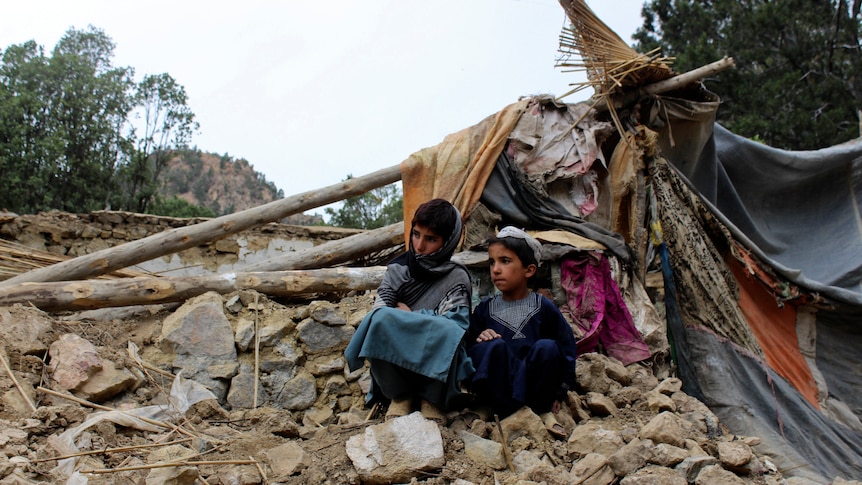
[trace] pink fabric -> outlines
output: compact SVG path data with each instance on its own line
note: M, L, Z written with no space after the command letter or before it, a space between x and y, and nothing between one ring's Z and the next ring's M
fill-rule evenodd
M584 334L577 342L578 354L597 351L600 345L607 354L626 365L649 358L650 351L636 327L616 283L611 276L609 263L602 253L594 252L584 252L579 254L566 256L561 263L561 280L567 296L567 304L560 310L568 314Z

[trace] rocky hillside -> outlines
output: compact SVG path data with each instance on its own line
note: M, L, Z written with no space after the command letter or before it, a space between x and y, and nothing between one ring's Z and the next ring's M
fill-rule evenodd
M267 181L265 175L254 170L254 166L244 159L235 159L226 154L220 155L190 149L176 152L160 176L160 193L167 197L177 196L193 204L212 209L218 216L261 205L283 197L283 193L272 181Z

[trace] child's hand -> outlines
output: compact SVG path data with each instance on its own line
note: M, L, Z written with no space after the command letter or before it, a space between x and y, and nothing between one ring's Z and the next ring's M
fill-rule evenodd
M561 409L561 402L556 400L555 400L552 405L551 411L555 414L559 413L559 412Z
M402 310L408 311L412 311L411 308L402 302L398 302L395 308Z
M482 342L491 340L502 337L498 333L491 329L487 329L482 331L479 335L476 340L478 342Z

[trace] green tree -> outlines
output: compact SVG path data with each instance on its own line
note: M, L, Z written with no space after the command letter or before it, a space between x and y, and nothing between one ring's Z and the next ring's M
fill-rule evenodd
M329 216L329 225L348 228L367 229L373 229L383 227L403 220L403 197L397 184L391 184L374 189L363 194L346 199L340 208L336 209L324 208L325 215ZM345 180L351 179L353 175L348 175Z
M139 212L146 212L158 189L158 179L172 155L172 150L187 148L194 132L199 128L199 124L194 120L195 116L187 104L188 98L184 88L166 73L158 75L147 75L137 86L135 97L138 113L143 131L136 140L137 150L125 169L124 179L127 185L127 199L126 206Z
M34 212L44 207L43 191L50 181L50 172L47 168L55 157L56 145L45 140L49 131L46 121L49 105L43 96L47 73L47 61L41 48L31 41L24 44L11 46L4 51L0 65L0 174L0 208L25 212Z
M150 214L182 218L199 217L215 217L216 215L214 211L206 207L196 205L176 196L170 198L166 198L156 195L153 200Z
M860 41L860 2L843 0L746 0L648 0L642 11L644 23L634 36L637 41L636 49L642 52L661 46L664 56L676 56L675 71L684 72L731 55L736 62L736 68L722 72L716 79L707 81L707 87L721 97L722 104L718 111L718 121L733 132L748 137L757 136L770 146L794 150L813 149L837 144L859 136L859 110L862 105L862 45Z
M127 120L133 106L134 73L131 68L113 68L111 61L115 44L102 30L91 26L85 31L69 30L59 41L48 63L47 92L43 93L49 105L44 122L50 127L48 142L57 144L59 157L53 160L52 181L46 189L53 195L49 200L52 208L70 211L89 211L108 207L119 202L115 197L118 192L116 174L119 167L128 161L131 148L127 135L128 127Z

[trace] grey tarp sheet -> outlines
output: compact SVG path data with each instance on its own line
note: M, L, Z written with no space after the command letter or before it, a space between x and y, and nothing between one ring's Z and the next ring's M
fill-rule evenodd
M699 154L677 152L667 159L684 175L705 201L712 205L719 216L749 248L790 281L831 298L856 305L862 305L862 218L859 213L862 200L862 139L836 146L814 151L788 151L776 149L741 137L716 124L713 137L708 139Z
M826 382L830 397L846 404L856 416L862 418L862 262L862 220L859 207L862 200L862 139L815 151L783 151L737 136L714 122L714 104L661 99L655 111L665 123L660 140L662 154L738 240L787 280L837 301L836 308L817 310L816 365ZM849 479L862 480L862 433L831 420L810 404L787 382L752 354L696 325L685 324L685 335L696 385L705 402L734 433L758 435L765 441L760 449L776 457L786 476L802 476L824 483L838 476Z

